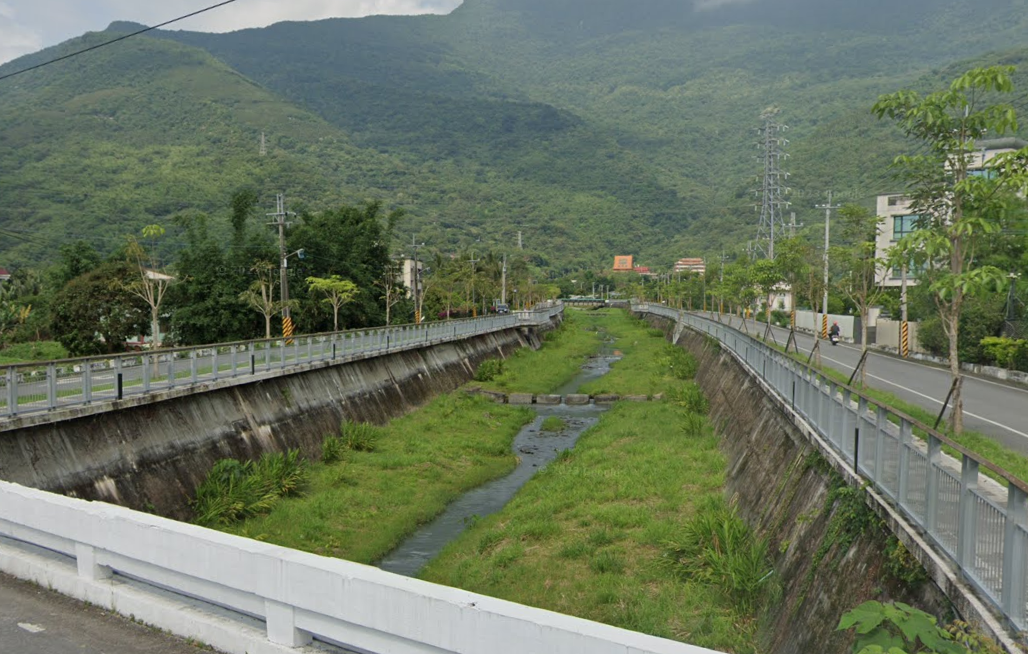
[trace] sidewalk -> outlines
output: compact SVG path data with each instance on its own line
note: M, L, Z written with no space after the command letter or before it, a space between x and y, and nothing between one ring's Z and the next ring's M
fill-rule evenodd
M212 650L190 644L183 640L95 607L82 603L41 587L0 573L0 650L5 654L136 654L143 652L150 654L209 654Z

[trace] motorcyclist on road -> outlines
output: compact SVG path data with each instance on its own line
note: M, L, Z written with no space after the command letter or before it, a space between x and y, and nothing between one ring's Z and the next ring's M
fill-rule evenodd
M833 322L833 324L829 330L829 336L832 341L838 341L840 334L840 328L837 322Z

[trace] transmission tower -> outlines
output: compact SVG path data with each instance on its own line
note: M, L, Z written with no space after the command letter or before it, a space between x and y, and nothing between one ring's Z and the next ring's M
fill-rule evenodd
M790 207L790 203L783 198L789 190L786 184L789 174L781 169L781 162L789 157L784 150L789 141L780 135L789 127L777 123L778 108L772 107L765 110L761 115L764 124L758 131L762 139L758 144L761 149L764 168L761 187L755 192L762 197L762 203L758 206L760 217L756 246L757 251L770 259L775 258L775 242L788 237L789 229L786 222L786 210Z

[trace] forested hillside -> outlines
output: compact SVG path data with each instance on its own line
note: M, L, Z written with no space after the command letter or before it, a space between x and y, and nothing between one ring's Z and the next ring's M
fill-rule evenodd
M1025 0L942 1L768 0L687 3L677 0L469 0L449 16L389 17L292 23L226 34L168 32L139 37L0 84L0 265L48 260L57 244L81 238L109 251L146 223L174 224L177 214L227 212L231 192L242 187L257 188L270 211L275 193L286 192L293 209L323 209L373 198L409 214L399 229L446 253L480 242L493 247L513 247L518 230L538 267L556 269L606 266L613 253L634 253L644 265L664 266L678 258L736 248L756 233L752 188L759 170L755 145L760 111L775 104L790 130L792 200L801 223L819 220L813 208L830 188L846 201L869 203L875 194L895 189L885 165L907 147L895 132L873 120L868 111L878 94L917 84L936 86L972 58L1022 62L1024 50L985 55L1025 45ZM105 39L131 26L115 23L110 33L94 34L0 67L2 73ZM1028 80L1018 75L1018 103L1023 105ZM261 132L267 134L268 154L257 154Z

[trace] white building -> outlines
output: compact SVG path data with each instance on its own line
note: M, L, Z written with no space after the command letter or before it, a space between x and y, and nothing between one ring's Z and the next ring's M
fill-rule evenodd
M913 231L918 217L911 211L911 200L903 194L878 195L877 202L877 214L882 220L876 241L876 258L886 258L889 250L900 239ZM972 155L969 167L969 175L985 175L990 173L987 163L1002 153L1015 151L1028 146L1028 142L1012 137L977 142L978 148ZM899 287L901 283L901 270L883 269L878 273L884 287ZM908 284L916 284L915 276L908 270Z

